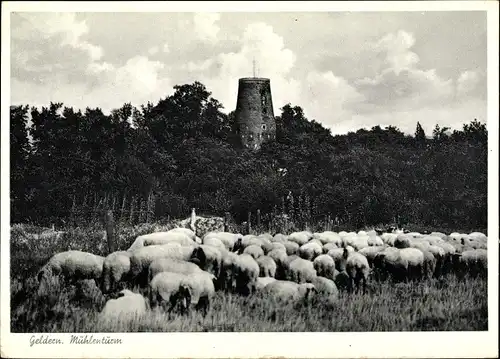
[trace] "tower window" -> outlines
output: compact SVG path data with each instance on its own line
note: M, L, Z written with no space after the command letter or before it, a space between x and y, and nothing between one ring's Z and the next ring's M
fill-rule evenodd
M264 132L267 128L266 124L262 124L262 130L264 130Z

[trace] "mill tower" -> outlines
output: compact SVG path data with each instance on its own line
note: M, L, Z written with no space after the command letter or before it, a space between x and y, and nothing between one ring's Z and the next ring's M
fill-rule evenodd
M273 109L271 92L270 79L252 77L250 78L243 78L239 79L239 83L237 101L235 116L239 137L242 145L247 148L259 149L264 141L274 140L276 135L276 126Z

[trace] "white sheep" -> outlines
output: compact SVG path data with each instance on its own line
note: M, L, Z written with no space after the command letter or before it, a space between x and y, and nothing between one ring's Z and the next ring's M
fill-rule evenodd
M277 268L277 266L275 262L271 257L267 256L261 256L256 259L256 261L259 265L260 273L260 277L275 277Z
M107 301L103 309L99 314L99 320L107 322L114 321L131 320L139 317L145 314L147 310L147 304L145 299L141 294L135 293L127 289L124 289L118 293L116 299L111 299Z
M40 284L39 289L39 294L45 293L51 288L47 288L50 278L54 276L61 276L67 281L71 283L84 279L93 279L99 287L103 269L104 257L85 252L72 250L55 254L42 268L37 274L37 278Z

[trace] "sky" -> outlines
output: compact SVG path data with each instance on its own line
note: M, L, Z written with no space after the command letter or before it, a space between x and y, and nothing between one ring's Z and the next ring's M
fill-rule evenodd
M436 124L458 130L475 118L486 124L487 29L486 12L456 11L434 12L293 12L255 13L130 13L121 12L91 13L19 12L11 14L11 105L48 106L51 101L81 109L100 107L106 113L129 102L138 107L149 102L155 103L173 93L173 86L199 81L223 104L225 113L235 110L239 78L253 76L253 60L255 60L256 76L270 78L275 116L286 103L302 107L307 118L317 120L336 135L374 126L396 126L405 133L414 134L418 120L429 136Z

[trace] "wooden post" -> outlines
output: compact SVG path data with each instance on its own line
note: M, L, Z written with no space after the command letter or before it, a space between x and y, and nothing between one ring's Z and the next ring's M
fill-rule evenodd
M108 253L113 253L115 250L115 238L114 221L113 214L112 210L107 210L105 216L105 224L107 240L108 248Z
M256 228L260 228L261 222L261 214L260 209L257 209L256 216Z
M224 232L229 232L229 228L230 216L229 212L225 212L224 219Z
M331 221L330 214L328 214L327 217L327 231L330 231L331 229L330 225Z
M249 210L247 217L247 234L250 234L251 232L251 213Z

